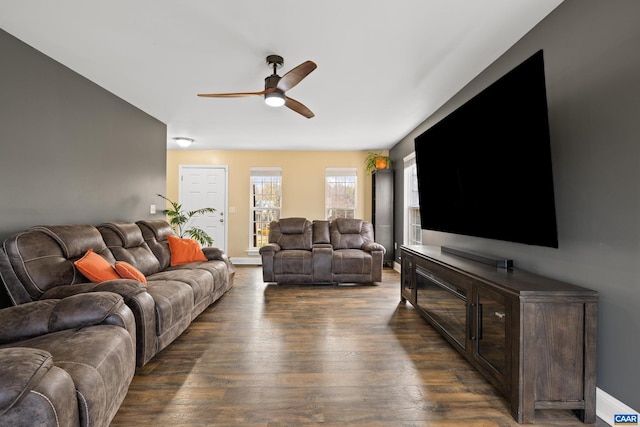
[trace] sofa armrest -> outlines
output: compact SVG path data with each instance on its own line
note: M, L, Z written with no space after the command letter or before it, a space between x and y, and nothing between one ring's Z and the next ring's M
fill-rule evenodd
M332 268L333 246L328 243L317 243L312 245L313 261L313 282L332 282Z
M317 243L312 245L312 250L319 249L329 249L333 250L333 246L329 243Z
M0 376L2 379L2 393L0 393L0 414L3 414L14 406L19 399L33 388L35 384L39 383L53 365L52 355L45 350L20 347L6 348L0 349Z
M122 297L114 293L100 292L91 292L93 293L74 295L60 300L41 300L0 310L0 323L3 327L0 331L0 343L9 343L62 330L77 328L104 323L111 316L119 316L118 312L124 305ZM113 323L113 320L107 322Z
M275 253L281 251L282 249L280 245L276 243L270 243L260 247L259 251L260 255L266 254L269 253Z
M45 292L40 298L41 300L48 299L62 299L74 295L95 292L112 292L118 294L124 298L125 302L134 296L141 293L147 293L147 289L145 285L137 281L129 279L118 279L97 283L90 282L78 284L62 285L54 287Z
M122 296L126 305L130 308L133 313L135 321L135 332L138 366L143 366L156 354L156 329L155 302L152 297L147 291L147 287L143 284L134 280L124 279L118 279L97 283L90 283L56 286L43 294L40 301L47 299L56 299L65 298L72 295L87 294L98 292L112 292Z
M275 282L274 263L274 258L275 254L281 251L281 246L276 243L270 243L260 247L259 252L261 256L263 277L263 282Z
M0 349L0 378L2 378L2 386L0 394L0 426L20 426L52 425L65 426L78 425L80 417L77 402L76 388L72 378L66 371L54 365L51 354L45 351L33 348L15 347Z
M361 249L367 252L381 251L383 254L387 251L383 245L376 242L368 242L363 244Z
M219 260L223 261L228 262L228 258L226 254L221 249L214 247L203 247L202 250L208 260Z

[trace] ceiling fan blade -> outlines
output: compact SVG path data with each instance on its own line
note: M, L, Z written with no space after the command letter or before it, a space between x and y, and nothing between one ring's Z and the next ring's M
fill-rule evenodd
M204 97L212 97L227 98L242 97L259 95L263 95L271 92L275 90L275 88L270 88L262 91L254 92L248 92L226 93L202 94L197 94L197 96Z
M289 97L285 97L285 106L309 119L314 117L314 113L300 102L293 99Z
M303 79L318 67L313 61L306 61L284 74L280 79L277 84L277 89L278 89L284 92L291 89L295 86Z

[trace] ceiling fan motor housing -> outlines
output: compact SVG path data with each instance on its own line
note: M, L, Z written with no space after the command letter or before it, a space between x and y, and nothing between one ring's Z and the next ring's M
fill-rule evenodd
M265 78L265 89L271 89L276 87L281 77L277 74L273 74Z

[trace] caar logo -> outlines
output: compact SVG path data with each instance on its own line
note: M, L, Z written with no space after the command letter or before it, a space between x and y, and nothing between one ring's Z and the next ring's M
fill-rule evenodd
M637 426L638 424L638 414L615 414L614 417L614 425L627 426Z

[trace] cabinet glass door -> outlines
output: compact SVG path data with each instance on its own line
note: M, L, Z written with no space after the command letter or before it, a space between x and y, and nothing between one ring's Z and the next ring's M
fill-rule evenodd
M414 268L413 257L402 252L401 269L401 298L408 300L413 304L415 303L414 286L413 282L414 272Z
M506 307L504 297L496 293L485 289L479 288L477 291L477 343L476 352L478 356L496 370L503 375L505 374L506 360Z
M466 291L446 282L425 269L418 266L416 268L416 295L417 305L454 340L460 347L464 349L466 344L467 319L466 298Z

